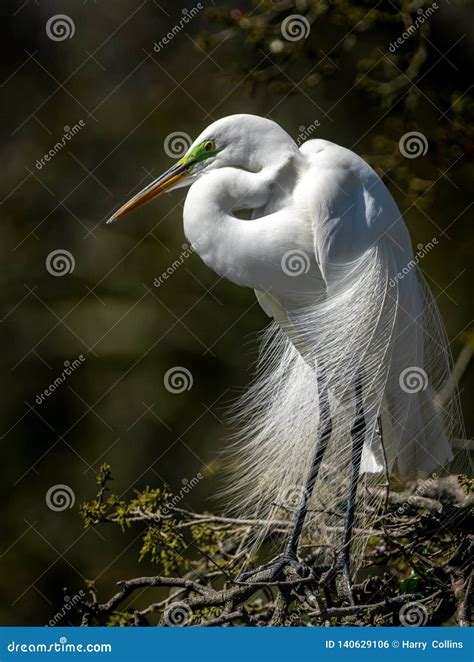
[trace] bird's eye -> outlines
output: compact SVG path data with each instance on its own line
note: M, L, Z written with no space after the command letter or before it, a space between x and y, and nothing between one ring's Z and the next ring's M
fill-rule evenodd
M210 141L205 142L204 146L204 150L207 152L211 151L214 147L214 143L211 139Z

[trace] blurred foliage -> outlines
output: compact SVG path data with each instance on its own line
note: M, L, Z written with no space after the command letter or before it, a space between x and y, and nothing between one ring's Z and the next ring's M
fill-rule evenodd
M357 607L349 606L342 582L331 576L331 568L317 565L317 543L306 541L304 559L312 575L302 577L289 566L283 577L269 579L263 571L242 583L238 572L246 564L255 565L256 559L242 553L240 543L252 528L252 522L201 513L170 505L172 496L168 489L139 492L126 504L111 493L107 499L108 508L103 509L104 495L112 478L109 466L103 465L98 474L99 491L95 499L81 505L85 526L119 525L140 527L142 544L140 558L149 553L155 566L154 575L118 581L119 589L108 601L102 603L93 583L89 587L92 599L83 599L76 612L84 625L219 625L230 624L259 626L276 625L296 626L335 625L468 625L471 616L472 582L472 526L474 518L474 487L470 478L462 476L416 482L391 495L375 521L375 531L369 538L362 569L358 573L353 590ZM276 519L266 536L264 547L281 547L289 520ZM139 590L142 599L139 607L135 595Z
M151 489L147 487L142 491L136 491L136 496L128 502L121 500L117 495L110 492L109 483L112 479L111 471L109 465L103 464L97 476L97 481L100 487L96 497L92 501L81 503L80 510L86 528L105 522L118 524L124 530L135 522L144 519L152 523L144 530L139 557L140 561L148 556L153 564L166 576L182 573L193 565L184 555L188 546L198 549L200 554L207 554L211 557L217 553L223 540L223 533L212 529L203 524L197 523L189 527L190 537L187 542L178 527L178 520L166 514L172 500L172 494L168 487Z
M331 87L348 86L347 91L324 114L328 114L356 87L359 94L366 97L365 103L374 104L384 112L370 131L363 155L388 183L403 189L407 200L427 209L435 203L434 183L440 172L462 157L472 158L474 151L474 99L463 75L444 53L439 21L450 21L446 6L425 0L373 3L368 1L356 3L346 0L272 0L265 2L255 1L255 9L248 11L215 8L208 11L209 20L223 29L216 33L207 33L201 37L200 45L211 51L222 39L232 43L233 61L225 74L236 84L244 78L247 89L256 95L260 92L275 95L276 99L294 95L315 101L320 93L325 99ZM428 141L429 150L436 155L429 169L424 161L416 174L399 147L400 136L411 130L422 130ZM293 17L294 41L286 38L281 23ZM468 55L471 46L466 39L456 60ZM468 10L469 2L459 2L456 11ZM442 74L439 70L440 59L444 59ZM410 35L397 44L403 34Z

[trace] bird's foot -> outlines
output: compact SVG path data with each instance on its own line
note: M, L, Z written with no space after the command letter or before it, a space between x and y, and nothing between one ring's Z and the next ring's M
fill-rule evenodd
M336 559L334 564L323 579L323 583L328 584L334 582L338 596L346 600L351 606L355 606L355 602L353 592L353 586L350 571L349 559L347 554L341 553Z
M282 579L286 581L287 570L291 569L298 578L305 578L311 576L312 570L309 566L298 561L295 553L285 552L282 555L249 571L240 574L237 581L248 583L249 579L254 578L254 582L260 582L264 583L271 582L276 582Z

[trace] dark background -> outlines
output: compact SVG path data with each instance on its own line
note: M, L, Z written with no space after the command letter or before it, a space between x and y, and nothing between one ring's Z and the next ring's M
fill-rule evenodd
M288 3L203 2L204 8L156 54L152 48L195 4L145 0L60 2L23 0L2 2L2 170L1 219L2 281L1 298L2 362L1 433L2 437L0 623L45 625L64 605L63 586L71 598L90 580L107 595L118 579L154 572L150 565L137 563L138 531L121 533L117 528L84 531L77 507L95 493L95 473L103 461L112 465L115 491L129 498L135 489L167 483L176 491L200 472L205 476L184 500L192 508L210 508L222 468L219 454L228 432L222 417L227 403L249 382L257 335L267 322L252 293L219 279L193 254L158 288L152 283L181 255L184 238L181 221L184 191L166 196L114 226L103 225L111 212L173 162L165 152L164 141L175 130L194 138L209 122L232 113L249 112L271 117L295 137L318 122L312 136L333 140L365 156L380 171L405 215L415 245L438 237L438 245L420 264L441 307L455 357L466 342L471 316L472 260L471 197L473 138L468 127L472 113L469 72L472 61L472 11L457 2L439 2L428 32L420 32L397 51L396 67L405 72L423 40L426 58L414 77L392 89L379 86L400 76L390 63L389 44L405 30L396 3L298 3ZM311 33L303 45L281 42L280 23L283 15L324 8L311 24ZM402 133L415 129L428 137L429 151L419 159L403 159L397 146ZM183 366L193 374L193 388L178 395L166 390L163 380L167 369ZM45 31L49 17L66 13L76 26L72 38L53 42ZM68 250L75 260L75 270L59 278L46 269L47 255L58 249ZM72 489L73 507L53 512L46 503L47 490L59 484ZM35 399L80 353L86 360L43 404ZM40 170L34 164L63 137L65 128L82 120L85 126ZM473 427L468 395L473 376L469 373L460 384L469 432Z

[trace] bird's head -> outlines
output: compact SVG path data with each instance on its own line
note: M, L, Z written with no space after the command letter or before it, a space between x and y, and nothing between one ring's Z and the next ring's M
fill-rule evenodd
M228 167L240 168L256 173L274 160L277 154L280 160L297 152L296 144L280 126L271 120L248 114L241 114L226 117L214 122L199 135L182 158L122 206L106 223L111 223L161 194L175 189L193 184L199 177L217 168Z

